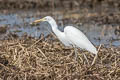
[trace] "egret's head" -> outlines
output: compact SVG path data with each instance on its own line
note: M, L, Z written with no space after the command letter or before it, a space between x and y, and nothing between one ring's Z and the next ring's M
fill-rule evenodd
M47 16L41 19L37 20L36 20L31 24L35 24L33 23L37 24L35 23L45 22L45 21L49 23L50 24L52 28L57 28L57 25L55 20L50 16Z
M54 24L56 25L56 23L54 19L50 16L47 16L43 18L38 20L36 20L32 23L37 23L46 21L47 22L51 25L55 25Z

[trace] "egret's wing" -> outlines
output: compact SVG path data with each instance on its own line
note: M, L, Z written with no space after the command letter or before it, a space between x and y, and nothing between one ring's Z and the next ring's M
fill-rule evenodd
M72 44L80 48L85 49L95 54L97 54L97 50L96 49L93 45L88 39L81 31L76 28L71 26L67 26L67 28L66 26L64 30L66 38L67 38L71 43Z

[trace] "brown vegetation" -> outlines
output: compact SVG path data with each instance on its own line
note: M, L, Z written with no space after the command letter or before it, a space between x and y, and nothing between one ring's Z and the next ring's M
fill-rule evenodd
M16 38L16 39L12 37L11 39L5 40L0 41L0 79L5 80L119 80L120 78L120 47L116 48L117 47L106 48L102 46L98 55L98 57L95 64L91 66L92 61L94 57L95 56L86 51L79 51L79 57L78 61L75 61L74 58L74 50L69 48L64 47L57 39L51 40L53 39L51 35L50 35L46 38L45 39L42 35L40 39L36 39L31 37L25 36L21 38ZM87 65L86 61L83 56L82 53L86 54L90 64L88 64Z
M82 8L86 8L97 9L101 7L101 9L113 8L117 8L120 9L120 1L118 0L0 0L0 9L28 9L35 8L33 9L37 8L42 9L42 8L46 9L44 8L49 8L49 9L54 7L56 8L73 9Z

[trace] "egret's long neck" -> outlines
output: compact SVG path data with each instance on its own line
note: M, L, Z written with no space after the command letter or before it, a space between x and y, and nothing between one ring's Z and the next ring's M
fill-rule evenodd
M53 20L52 21L48 23L51 25L52 29L55 34L60 36L62 33L58 28L58 27L57 23Z
M53 31L58 38L64 45L69 46L69 44L64 33L65 32L62 32L59 30L57 25L54 19L48 23L51 25Z

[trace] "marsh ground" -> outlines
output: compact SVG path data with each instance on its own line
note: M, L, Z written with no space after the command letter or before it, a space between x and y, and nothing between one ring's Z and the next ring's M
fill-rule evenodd
M120 78L120 4L119 0L74 0L70 1L66 0L43 0L17 0L19 1L13 0L1 0L0 3L0 79L3 80L119 80ZM66 47L59 42L59 40L51 34L51 30L49 25L45 23L41 23L35 26L31 25L30 26L30 22L48 15L50 15L54 17L60 27L61 31L65 25L73 25L85 33L92 43L94 43L98 50L99 45L102 44L99 52L98 57L94 65L91 64L95 55L93 55L86 51L82 50L78 50L78 61L75 61L74 56L74 49ZM86 61L83 55L85 53L88 59L89 65ZM45 29L45 27L46 26L49 28Z

